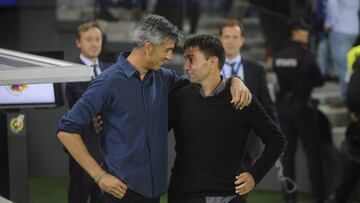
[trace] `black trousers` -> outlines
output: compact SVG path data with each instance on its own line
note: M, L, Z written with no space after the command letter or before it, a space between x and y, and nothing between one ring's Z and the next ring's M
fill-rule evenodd
M160 198L147 198L129 189L128 189L122 199L119 199L105 192L103 193L103 197L104 203L160 203Z
M335 197L337 202L342 203L346 203L349 198L351 194L354 190L356 188L357 184L360 180L360 162L350 161L346 164L344 172L341 179L340 183L337 187L335 193Z
M322 170L321 146L321 141L318 129L318 123L316 111L309 107L307 103L301 100L296 100L289 104L284 104L278 105L279 119L282 130L287 138L288 145L283 155L282 160L284 176L288 177L294 180L296 179L295 174L295 156L297 149L297 142L300 138L306 155L310 181L313 194L316 202L322 202L325 197L324 190L324 180ZM289 193L283 190L285 200L286 199L296 199L296 193ZM290 185L287 186L291 188Z
M168 203L206 203L206 199L205 197L197 198L178 198L168 197ZM237 196L228 203L247 203L246 198L244 197Z
M100 190L98 186L88 174L87 172L83 170L81 166L70 156L69 159L69 169L70 181L68 193L68 202L71 203L87 203L87 201L90 195L90 202L93 203L103 203Z

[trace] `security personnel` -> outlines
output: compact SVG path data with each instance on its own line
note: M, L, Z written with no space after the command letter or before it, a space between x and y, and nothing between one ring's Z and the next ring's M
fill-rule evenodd
M310 52L308 45L309 27L303 20L298 20L289 21L290 34L291 32L290 40L285 47L274 55L274 69L277 75L279 84L279 90L277 94L277 106L281 128L287 137L288 145L282 159L284 167L284 175L294 180L295 178L295 157L297 142L297 138L301 139L305 152L309 169L309 173L312 189L316 202L323 202L324 197L323 186L322 168L321 163L320 138L317 131L316 116L313 105L311 101L311 92L314 87L323 85L323 79L319 68L314 57ZM284 197L287 202L296 202L296 192L289 193L292 188L283 187Z

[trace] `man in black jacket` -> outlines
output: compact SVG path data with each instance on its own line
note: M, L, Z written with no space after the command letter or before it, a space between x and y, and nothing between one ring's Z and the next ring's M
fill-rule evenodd
M73 61L85 65L94 70L94 76L98 75L110 65L99 61L98 57L101 51L103 36L102 30L98 24L93 22L89 22L79 26L77 32L76 45L80 52L79 56ZM97 203L102 202L100 191L96 183L94 183L92 179L70 155L69 158L69 168L70 182L68 194L68 203L86 203L90 195L91 203ZM99 148L99 136L95 134L95 132L92 123L90 123L88 128L83 131L82 136L90 152L94 157L99 164L102 160ZM66 84L66 98L71 109L78 99L79 100L89 84L89 82L79 82L75 83L70 83Z
M297 139L300 138L302 142L308 162L310 182L312 187L312 192L317 203L323 202L324 196L324 180L322 171L321 158L320 137L317 129L318 127L315 108L311 101L311 93L313 88L323 84L323 80L322 75L314 57L311 53L308 47L308 40L309 32L307 24L302 20L294 20L288 23L291 33L290 40L286 46L274 55L274 67L279 83L279 91L277 94L277 106L281 128L288 140L288 146L283 156L282 160L284 167L284 175L295 180L295 157L297 145ZM291 193L284 187L284 194L285 200L289 203L296 202L296 192Z
M253 189L265 175L284 150L286 143L285 138L277 126L264 111L258 100L254 97L250 105L242 110L236 110L226 102L231 97L229 86L224 77L219 74L225 60L224 50L219 39L209 35L201 35L190 38L185 42L184 69L189 78L191 84L175 91L170 95L170 124L174 131L176 142L176 157L172 172L168 193L169 203L207 203L211 202L222 203L246 203L245 195ZM255 130L265 144L265 148L259 159L250 167L245 167L243 163L248 136L251 129Z
M229 20L222 24L219 29L219 38L224 48L226 60L220 73L226 78L236 75L242 79L253 95L257 97L260 103L271 118L278 125L278 117L275 105L270 96L266 78L266 71L261 65L246 59L240 54L245 40L244 36L245 28L243 23L236 20ZM251 166L260 155L264 147L264 146L260 139L256 136L249 136L247 153L245 159L246 165Z

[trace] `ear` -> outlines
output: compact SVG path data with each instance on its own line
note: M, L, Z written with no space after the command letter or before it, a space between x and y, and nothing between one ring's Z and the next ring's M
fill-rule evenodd
M78 49L80 49L81 48L80 39L76 39L75 44Z
M153 44L150 42L145 42L144 47L145 54L148 56L149 55L151 55L150 52L151 54L154 48Z
M217 69L218 68L218 64L219 62L218 57L214 56L212 57L211 58L210 56L209 61L211 65L211 67L215 67Z

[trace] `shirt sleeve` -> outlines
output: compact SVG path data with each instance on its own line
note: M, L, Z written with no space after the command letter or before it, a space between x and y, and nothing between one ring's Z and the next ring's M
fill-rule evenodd
M257 185L260 181L272 167L277 159L278 159L285 149L286 143L285 137L281 131L270 118L265 112L263 108L255 96L253 99L251 103L248 107L244 109L245 117L247 123L256 133L261 139L265 145L265 148L258 160L255 163L248 171L253 177Z
M84 127L88 125L89 121L96 115L106 108L111 101L111 93L112 89L107 80L103 78L99 78L90 83L88 88L79 100L75 104L62 118L58 126L58 131L62 131L72 133L76 133L81 134Z
M185 86L189 84L190 84L190 82L187 76L188 75L178 75L175 71L167 69L162 69L164 70L164 74L168 75L167 76L169 87L169 93L174 90Z

